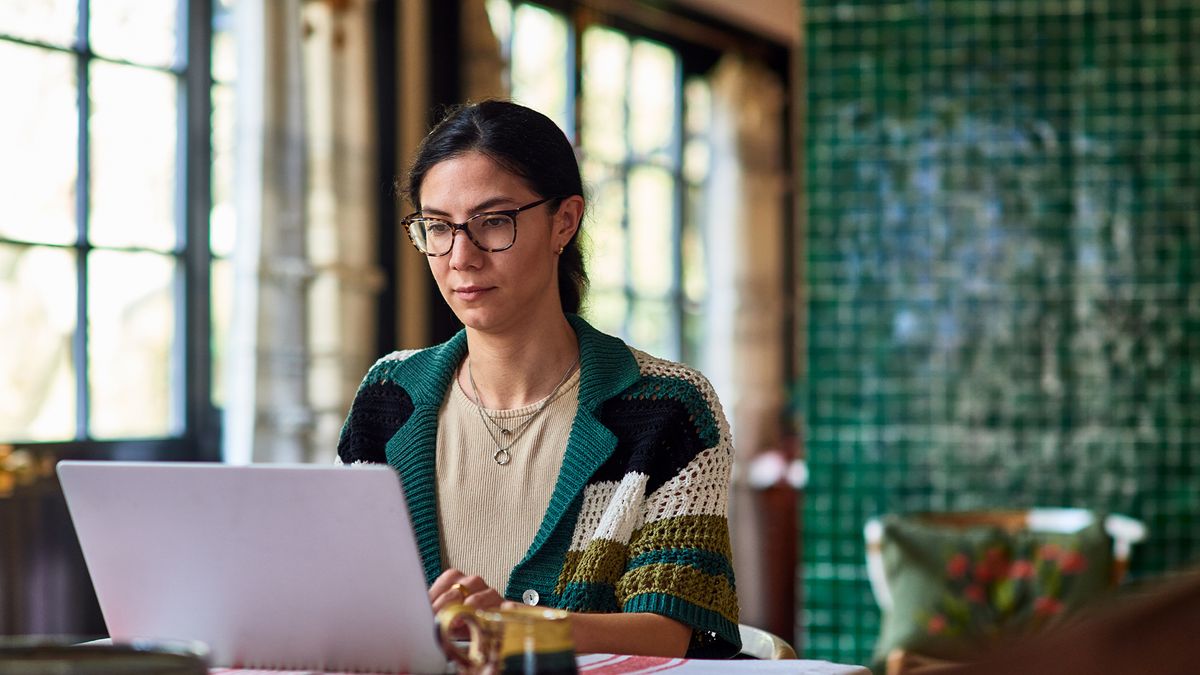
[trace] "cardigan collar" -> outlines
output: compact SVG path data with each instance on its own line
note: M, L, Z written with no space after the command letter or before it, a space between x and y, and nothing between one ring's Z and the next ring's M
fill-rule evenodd
M506 596L520 595L519 587L537 586L542 593L551 591L572 533L559 527L567 513L577 509L588 480L611 455L616 445L616 438L599 420L602 405L637 381L640 375L636 360L624 342L597 330L575 314L566 315L579 342L581 371L578 409L572 425L562 465L548 508L528 552L513 570ZM437 526L435 473L437 414L458 365L467 354L466 330L461 330L446 343L418 352L396 366L393 377L409 394L414 405L414 412L387 444L388 463L400 473L428 583L433 581L443 568Z
M579 343L581 359L581 379L579 395L580 407L596 411L599 405L623 391L637 381L640 375L637 363L628 346L620 339L598 331L576 314L568 314L567 318L576 332Z
M581 380L579 394L580 407L591 408L616 395L632 384L638 377L638 367L626 344L618 338L600 332L576 314L566 314L568 321L576 333L580 348ZM445 343L420 351L399 364L395 376L408 393L415 405L435 405L440 407L457 367L467 355L466 329L461 329Z

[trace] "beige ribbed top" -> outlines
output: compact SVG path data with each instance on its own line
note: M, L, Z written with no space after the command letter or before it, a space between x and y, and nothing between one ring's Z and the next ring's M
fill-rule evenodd
M575 370L509 449L512 461L501 467L492 458L498 447L489 432L487 417L481 417L472 398L453 379L439 413L436 454L436 479L439 529L444 567L454 567L467 574L477 574L503 595L512 569L528 551L548 506L558 476L578 402L579 369ZM485 411L504 427L515 430L538 409L541 401L518 409ZM493 426L490 430L504 443L503 435Z

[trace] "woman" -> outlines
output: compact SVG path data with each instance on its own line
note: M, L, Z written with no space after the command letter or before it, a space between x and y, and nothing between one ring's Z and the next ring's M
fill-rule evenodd
M358 391L338 444L341 461L388 463L398 471L405 490L435 610L457 602L492 608L508 601L568 609L578 651L657 655L730 655L738 650L737 612L726 515L731 449L728 426L710 384L695 370L633 350L618 339L599 332L577 316L586 281L577 237L585 205L578 165L568 140L546 116L510 102L487 101L454 109L423 141L410 172L406 193L418 211L403 221L414 244L424 254L443 297L466 328L441 346L390 354L372 367Z

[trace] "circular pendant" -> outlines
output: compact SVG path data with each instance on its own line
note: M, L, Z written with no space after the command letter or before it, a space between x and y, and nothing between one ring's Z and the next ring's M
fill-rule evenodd
M511 455L506 448L498 448L493 456L494 461L501 466L508 464L511 460Z

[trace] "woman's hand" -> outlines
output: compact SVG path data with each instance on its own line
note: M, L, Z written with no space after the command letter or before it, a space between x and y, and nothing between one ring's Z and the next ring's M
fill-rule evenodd
M463 604L474 609L493 609L499 607L504 600L500 593L487 585L481 577L473 575L469 576L454 568L448 568L436 579L429 589L429 597L434 613L446 607L457 604Z

